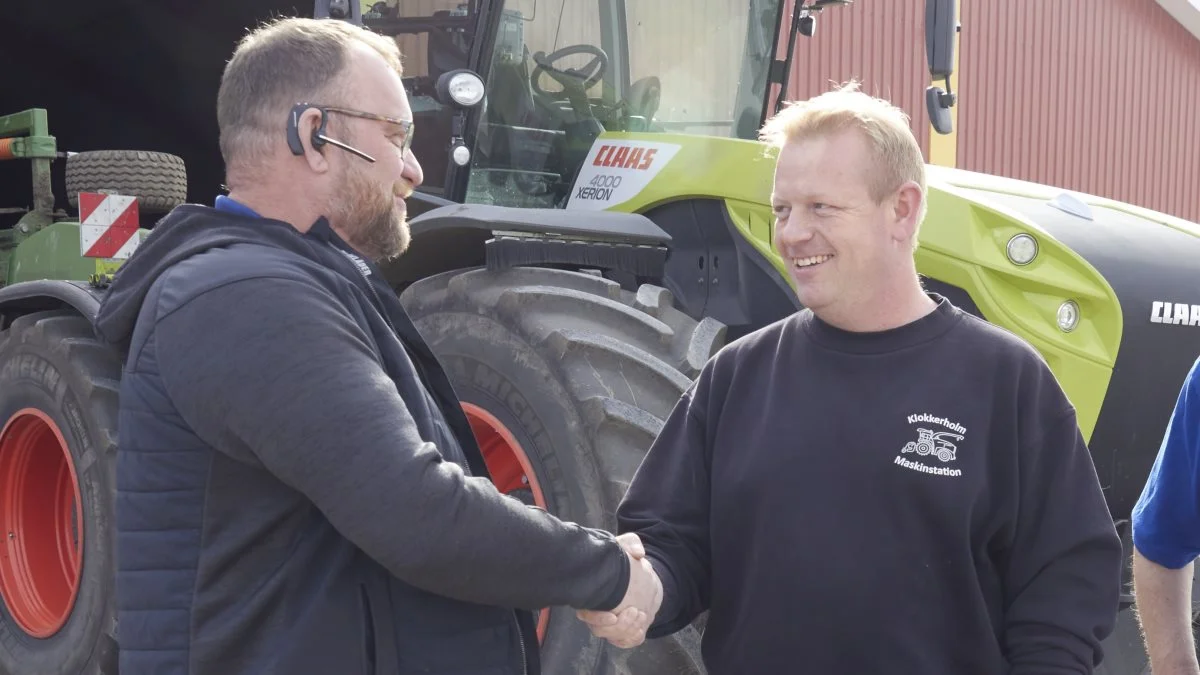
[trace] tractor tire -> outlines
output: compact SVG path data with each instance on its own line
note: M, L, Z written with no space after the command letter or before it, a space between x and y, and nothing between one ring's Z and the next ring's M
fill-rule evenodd
M494 480L501 491L529 499L564 520L614 531L616 508L641 460L672 409L708 359L724 344L725 326L709 318L698 323L674 308L669 290L646 285L633 294L608 279L585 273L529 267L495 271L480 269L444 273L416 282L400 295L415 324L444 365L468 415ZM619 650L594 637L569 608L554 608L538 617L544 672L565 675L632 673L704 673L699 651L701 619L673 636L651 640L632 650Z
M72 310L54 310L19 316L0 336L0 482L0 673L11 675L110 675L117 672L117 649L114 607L114 544L112 531L118 383L121 369L120 358L96 340L90 322Z
M187 176L184 161L178 156L159 152L118 150L103 150L76 153L67 157L65 172L65 186L68 202L72 208L78 208L78 193L83 192L111 192L137 198L139 210L154 213L164 213L187 201Z

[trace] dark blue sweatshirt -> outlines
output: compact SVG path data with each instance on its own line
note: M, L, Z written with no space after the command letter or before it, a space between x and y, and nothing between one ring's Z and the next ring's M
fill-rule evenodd
M639 533L665 585L665 601L649 637L668 635L710 610L702 651L710 674L773 673L971 675L1091 672L1101 657L1099 644L1113 629L1118 608L1122 550L1072 407L1040 355L1019 339L936 298L937 310L912 324L879 333L849 333L823 323L806 310L735 342L713 358L667 420L619 510L619 529Z

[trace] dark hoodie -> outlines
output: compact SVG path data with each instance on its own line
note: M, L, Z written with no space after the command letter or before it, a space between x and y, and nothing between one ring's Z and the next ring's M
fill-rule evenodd
M495 674L538 673L531 613L522 610L556 606L610 610L623 598L629 572L625 556L611 534L570 524L499 493L487 479L481 454L446 376L375 266L356 255L322 219L305 235L285 223L238 211L185 204L163 219L116 276L96 319L100 337L129 351L121 385L117 471L117 597L121 674L422 673Z

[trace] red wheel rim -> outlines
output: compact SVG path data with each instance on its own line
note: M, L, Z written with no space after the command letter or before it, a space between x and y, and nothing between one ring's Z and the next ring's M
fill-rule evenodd
M0 549L0 595L14 621L31 636L41 639L53 635L65 624L74 606L80 581L82 562L82 510L77 477L64 437L56 424L42 411L27 407L13 415L0 433L0 533L5 543Z
M529 489L532 493L534 502L539 508L547 509L544 495L525 451L508 428L489 412L473 404L463 402L463 407L492 479L500 492L508 494L518 490ZM549 618L549 611L539 611L537 630L539 643L543 642Z

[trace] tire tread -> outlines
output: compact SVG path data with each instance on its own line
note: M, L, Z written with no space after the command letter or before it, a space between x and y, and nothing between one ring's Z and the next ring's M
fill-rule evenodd
M78 193L83 192L113 191L119 194L137 197L139 207L147 211L167 211L187 201L187 175L184 161L179 157L167 153L131 150L101 150L77 153L66 160L65 185L68 202L72 208L78 208Z
M87 426L95 443L95 454L84 451L76 470L85 471L94 462L104 462L102 470L111 477L117 448L117 415L121 361L118 355L98 340L89 321L72 309L59 309L29 313L15 318L8 328L0 332L0 355L11 356L30 349L67 376L66 368L74 369L76 376L71 378L78 386L79 403L90 417ZM95 618L99 630L87 656L87 675L116 675L118 663L115 619L110 613ZM105 505L102 509L111 508L112 495L97 495ZM104 527L112 528L112 513L100 516ZM112 537L114 533L110 529L102 535ZM112 612L111 604L105 611Z

